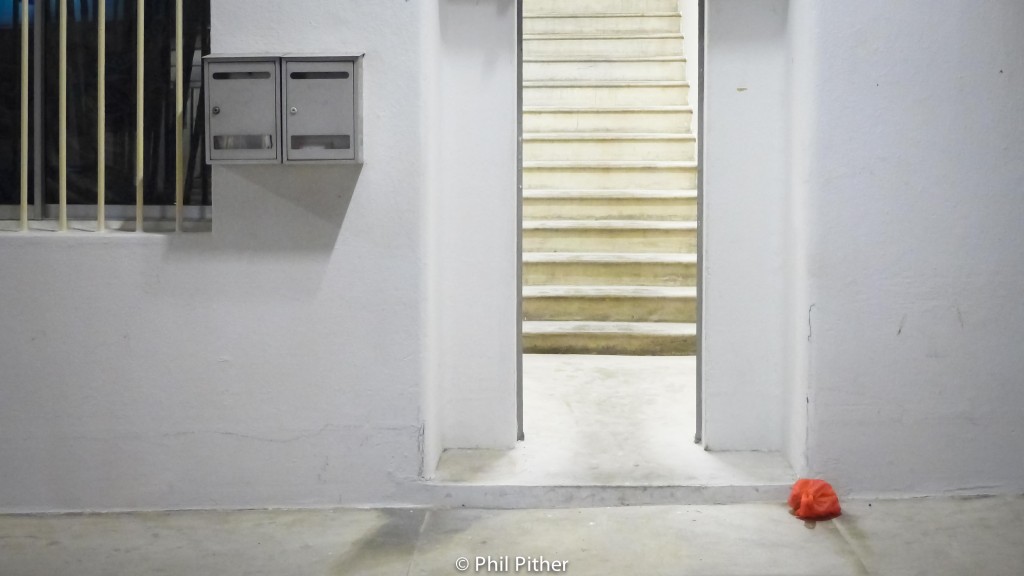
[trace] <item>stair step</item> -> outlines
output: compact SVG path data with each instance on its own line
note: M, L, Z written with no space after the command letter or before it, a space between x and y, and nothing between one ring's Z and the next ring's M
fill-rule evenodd
M627 106L605 108L587 107L560 107L530 106L523 109L523 132L566 132L570 131L595 132L630 132L641 131L651 133L657 132L672 133L691 133L693 110L688 106L631 107Z
M522 45L524 57L553 56L667 56L684 54L683 34L576 34L554 35L543 34L523 36Z
M697 191L691 190L523 190L523 219L528 220L573 220L596 219L643 220L697 220Z
M619 58L603 57L549 58L533 58L523 59L523 78L527 81L562 80L654 80L677 81L686 80L686 60L683 56L660 57L631 57Z
M691 134L647 133L609 133L564 132L560 133L523 133L523 161L584 160L647 160L651 161L692 160L696 159L696 137Z
M575 285L592 286L596 285L677 286L692 286L696 284L697 270L697 254L617 253L586 253L524 252L522 256L523 262L523 286L558 285Z
M635 13L640 14L674 12L678 12L678 0L560 0L556 2L524 2L524 16L548 15L583 15Z
M571 200L594 199L685 199L696 200L698 195L697 190L556 190L548 190L539 189L524 191L523 198L534 199L566 199Z
M523 221L523 233L522 248L524 252L606 252L610 251L625 252L691 252L697 249L697 222L654 221L650 220L557 220Z
M572 33L582 31L597 33L677 33L681 31L681 15L677 12L662 12L662 13L588 14L568 14L537 16L523 16L523 30L525 34L549 34Z
M524 286L522 290L524 321L581 321L646 322L696 322L696 287L584 286Z
M619 189L628 188L651 189L696 188L697 162L597 161L592 162L574 161L530 161L523 163L523 185L525 189Z
M651 33L631 34L585 33L563 34L523 34L523 41L534 40L586 40L590 39L607 40L632 40L655 39L668 39L683 40L683 34L676 32L672 33ZM565 54L555 53L560 56Z
M593 81L572 80L568 81L523 81L523 103L524 107L547 106L593 108L605 108L627 106L641 107L658 106L676 106L685 105L688 101L689 83L684 81Z
M534 161L524 162L524 168L598 168L621 169L645 169L668 168L696 168L696 163L692 161L661 161L631 160L627 161L607 160L593 161L574 160L570 161Z
M696 353L696 325L692 323L624 322L524 321L522 326L523 332L523 352L528 353L664 355L692 355Z
M659 56L639 56L579 55L575 56L553 55L554 56L524 56L524 62L537 63L556 63L567 62L590 63L621 62L635 63L654 62L686 62L687 58L681 55Z

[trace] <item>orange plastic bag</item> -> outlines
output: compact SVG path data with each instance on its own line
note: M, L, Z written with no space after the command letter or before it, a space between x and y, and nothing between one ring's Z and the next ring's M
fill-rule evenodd
M842 514L838 498L832 486L827 481L816 479L799 479L793 486L788 503L798 518L806 520L823 520L833 518Z

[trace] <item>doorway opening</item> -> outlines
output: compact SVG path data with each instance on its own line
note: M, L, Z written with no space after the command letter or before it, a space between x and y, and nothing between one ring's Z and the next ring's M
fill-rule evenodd
M449 489L466 486L476 500L499 506L618 505L691 501L787 492L794 472L778 453L704 451L704 445L718 438L701 438L701 422L700 357L700 244L702 131L700 89L703 79L701 46L704 0L567 0L557 3L517 0L520 46L518 105L521 141L519 180L520 276L519 400L521 441L513 445L448 448L443 452L431 480ZM637 328L621 335L611 327ZM615 350L619 335L626 343Z
M699 278L699 73L700 0L575 0L555 4L541 0L521 0L521 47L522 333L521 432L525 439L519 451L526 480L544 483L625 484L679 484L693 481L695 469L688 452L699 459L700 413L698 374Z

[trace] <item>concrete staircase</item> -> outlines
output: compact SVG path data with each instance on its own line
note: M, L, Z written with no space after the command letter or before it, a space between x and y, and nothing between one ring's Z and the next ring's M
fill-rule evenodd
M581 353L647 355L693 355L696 347L697 164L680 15L675 0L524 0L523 41L523 252L524 351L528 353Z

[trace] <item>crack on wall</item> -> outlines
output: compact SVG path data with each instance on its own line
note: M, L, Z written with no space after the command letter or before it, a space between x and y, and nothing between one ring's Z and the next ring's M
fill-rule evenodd
M212 434L270 443L291 443L315 437L326 431L330 426L326 424L316 431L305 433L290 437L284 438L273 438L246 434L228 431L220 431L216 430L210 431L188 431L171 433L162 435L165 437L177 437L201 434Z
M418 428L417 437L417 445L419 462L418 469L418 477L423 479L426 475L426 451L425 424L421 423Z
M808 330L807 341L811 341L813 329L812 328L811 314L812 310L816 307L816 303L812 303L808 309Z

